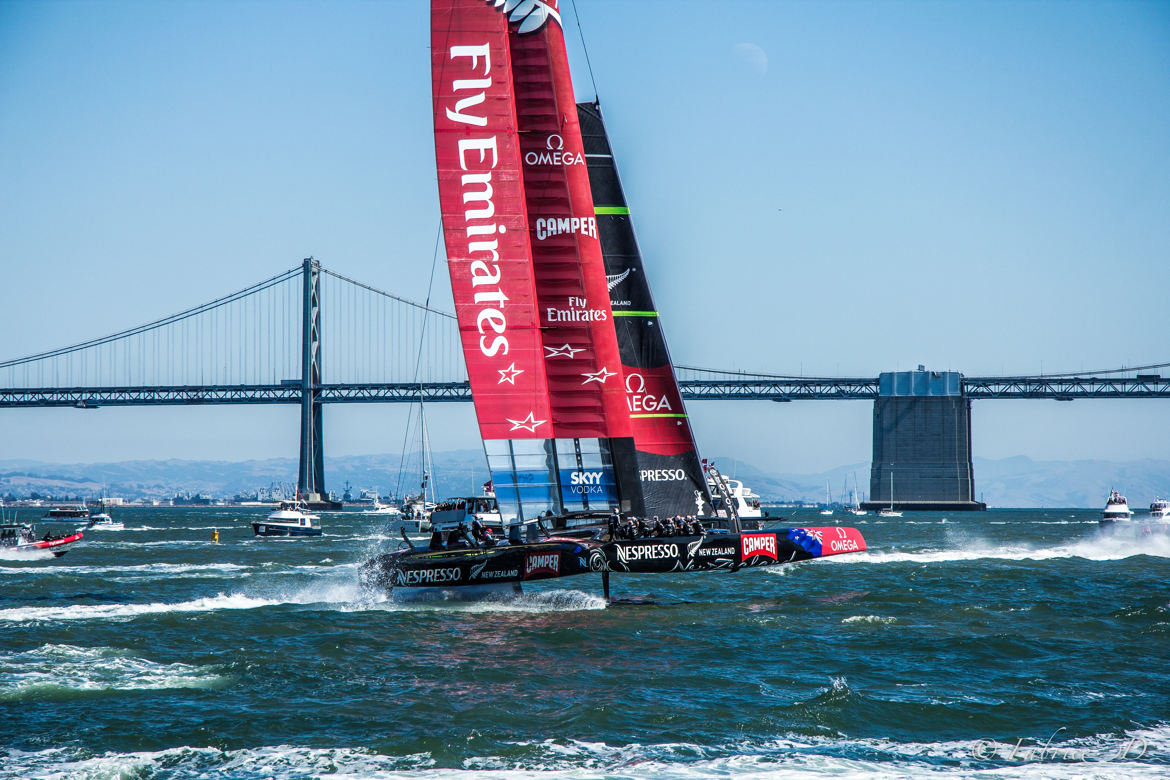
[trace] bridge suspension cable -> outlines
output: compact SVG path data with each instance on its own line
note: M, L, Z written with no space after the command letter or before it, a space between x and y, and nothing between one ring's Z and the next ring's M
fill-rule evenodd
M147 323L67 346L0 362L0 388L25 389L185 387L274 387L298 381L302 374L303 264L214 300ZM322 382L338 384L448 383L465 381L466 375L454 315L355 280L320 266Z
M122 339L128 338L151 330L170 325L215 309L268 289L298 276L301 272L301 268L293 268L276 276L212 301L149 323L102 337L93 339L70 346L11 360L0 362L1 369L52 358L103 345Z

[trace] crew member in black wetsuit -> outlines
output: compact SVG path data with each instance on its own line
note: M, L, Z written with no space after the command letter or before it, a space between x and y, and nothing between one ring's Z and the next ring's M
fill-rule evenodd
M451 530L447 538L447 549L451 550L465 548L473 545L469 544L466 529L461 522L457 527Z

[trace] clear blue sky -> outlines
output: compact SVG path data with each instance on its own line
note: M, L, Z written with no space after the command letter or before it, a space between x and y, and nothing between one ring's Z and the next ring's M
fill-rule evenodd
M1092 369L1170 360L1170 4L1150 2L633 2L578 0L593 69L659 308L677 362L788 373L865 376L925 364L975 375ZM9 2L0 3L0 258L5 290L0 307L0 358L16 357L133 326L271 276L311 254L337 271L414 299L425 297L438 213L432 153L427 2ZM76 461L164 457L236 459L296 454L296 409L214 407L189 409L32 410L0 412L0 457ZM976 455L1048 458L1170 458L1170 405L1160 401L976 402L974 440ZM736 455L770 470L809 471L870 459L871 406L866 403L694 403L690 407L703 454ZM404 410L366 405L325 409L328 454L398 451ZM470 405L447 405L432 413L435 449L479 446ZM568 1L564 14L579 98L594 95Z

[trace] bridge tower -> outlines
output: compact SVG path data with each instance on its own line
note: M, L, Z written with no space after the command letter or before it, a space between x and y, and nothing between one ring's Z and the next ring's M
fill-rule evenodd
M311 257L303 260L303 306L300 451L298 490L311 505L329 501L324 484L321 387L322 376L321 367L320 264Z
M986 509L986 505L973 499L973 469L971 451L971 399L962 391L962 375L957 372L928 372L920 365L917 371L884 372L879 376L878 395L874 403L873 434L870 498L862 507L875 510L892 505L899 510L937 510L954 511Z

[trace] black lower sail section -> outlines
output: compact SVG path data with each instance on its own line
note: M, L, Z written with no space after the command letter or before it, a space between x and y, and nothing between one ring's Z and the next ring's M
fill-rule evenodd
M678 515L702 517L713 515L709 494L705 489L704 475L695 451L663 455L640 450L633 439L610 440L615 464L627 464L625 469L616 469L623 496L633 495L629 508L623 503L622 510L632 515L651 519L656 516L664 518Z
M613 446L619 485L636 484L626 508L627 492L623 492L623 510L645 517L712 514L710 497L657 312L655 308L612 153L597 103L582 103L577 106L614 319L623 368L627 404L634 434L632 446L615 442Z
M553 537L542 541L489 547L471 547L452 550L401 550L377 556L363 564L361 574L363 583L370 587L387 589L410 598L412 591L448 591L447 596L458 598L494 590L502 593L515 592L522 583L605 570L605 562L598 543Z

